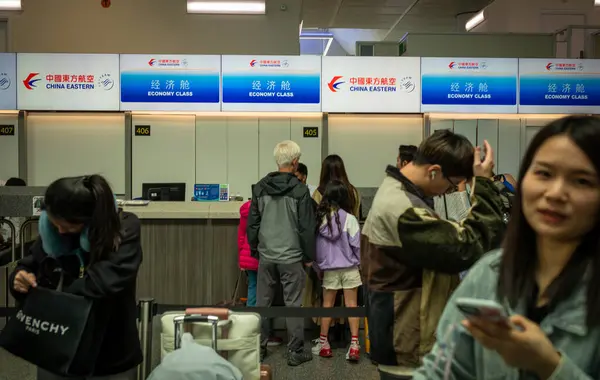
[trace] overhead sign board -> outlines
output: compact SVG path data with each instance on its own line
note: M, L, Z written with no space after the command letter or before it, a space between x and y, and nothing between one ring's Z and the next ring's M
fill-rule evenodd
M121 110L150 110L173 111L220 111L219 93L220 89L220 72L221 58L217 55L210 56L188 55L121 55L120 64L121 92L120 104Z
M17 92L16 69L16 54L12 53L0 53L0 110L17 110L17 97L16 90Z
M600 60L542 59L519 59L520 102L519 107L519 113L600 113Z
M384 113L420 113L420 58L413 57L323 57L322 82L321 88L323 96L322 111L327 112Z
M421 58L421 71L422 93L421 112L494 113L517 113L517 103L518 59L494 58Z
M222 56L222 111L264 111L317 112L321 111L321 56Z
M53 54L19 53L17 57L17 72L18 84L17 97L19 109L28 110L119 111L119 54Z

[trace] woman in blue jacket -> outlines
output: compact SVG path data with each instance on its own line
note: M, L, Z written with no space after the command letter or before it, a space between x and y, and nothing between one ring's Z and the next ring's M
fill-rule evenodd
M119 213L114 196L106 180L97 174L83 177L63 178L55 181L47 188L44 201L44 209L39 221L39 237L30 250L29 255L22 259L12 274L10 280L13 285L11 291L17 301L23 301L32 287L56 288L60 279L60 272L55 270L61 267L63 275L63 291L85 297L94 301L92 311L94 315L94 340L99 345L91 360L95 360L94 378L98 377L114 380L129 380L133 374L133 370L142 360L137 328L136 285L137 273L142 260L142 251L140 243L140 223L135 215L128 213ZM56 380L62 378L38 369L38 380Z
M448 303L438 326L437 342L432 351L424 360L423 365L413 376L414 380L454 379L459 380L491 379L518 380L540 379L565 380L585 380L600 379L600 220L600 119L593 117L568 117L549 124L534 137L522 162L512 214L502 249L490 253L474 266ZM498 324L480 319L466 319L456 307L455 300L460 297L493 300L508 308L512 324Z

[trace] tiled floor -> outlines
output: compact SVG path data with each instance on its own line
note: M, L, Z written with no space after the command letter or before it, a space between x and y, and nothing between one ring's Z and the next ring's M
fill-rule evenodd
M288 367L286 359L286 345L276 347L269 347L269 354L265 362L273 367L273 380L328 380L332 379L351 380L378 380L379 376L376 368L365 354L358 364L351 364L345 361L346 349L335 349L333 358L327 358L313 357L313 360L297 367ZM36 380L36 372L34 367L0 349L0 380ZM160 357L160 323L158 317L153 322L153 348L152 357L153 367L158 364ZM310 343L307 342L306 348L310 349Z
M269 355L265 361L266 364L270 364L274 370L273 376L274 380L298 380L302 379L319 380L339 379L348 380L379 380L379 375L375 367L367 357L362 358L360 362L356 364L350 364L345 359L346 350L342 349L334 350L334 358L329 358L313 357L313 360L297 367L288 367L285 356L286 351L285 347L270 348Z
M378 374L376 369L367 358L363 358L360 363L354 364L347 363L345 359L345 350L335 350L333 358L324 359L326 358L315 357L312 361L297 367L288 367L286 361L285 356L286 348L285 350L285 346L270 348L269 356L266 361L273 369L274 380L297 380L301 379L320 380L338 379L349 380L379 380ZM0 349L0 380L35 380L36 378L34 367Z

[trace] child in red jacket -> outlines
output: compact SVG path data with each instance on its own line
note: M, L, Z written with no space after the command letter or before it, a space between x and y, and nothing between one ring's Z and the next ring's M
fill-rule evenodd
M258 260L251 256L251 252L246 233L247 223L251 201L247 201L240 207L240 223L238 229L238 244L239 264L240 270L245 270L248 276L248 289L247 306L256 306L256 294L257 280Z
M258 260L251 256L251 251L248 242L246 230L248 217L251 201L247 201L240 207L240 223L238 229L238 243L239 265L240 269L246 271L248 278L248 287L247 306L252 307L256 306L257 271L258 269ZM282 340L278 337L273 336L269 338L268 346L276 346L281 344Z

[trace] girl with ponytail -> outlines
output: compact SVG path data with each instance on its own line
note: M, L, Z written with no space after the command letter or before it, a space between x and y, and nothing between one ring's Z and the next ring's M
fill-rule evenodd
M94 301L93 313L96 341L101 343L93 358L86 359L96 361L94 379L104 377L116 380L126 380L135 375L134 368L142 361L142 357L137 329L136 283L138 270L142 260L142 251L140 241L140 222L134 214L119 212L113 192L105 179L97 174L88 176L63 178L52 183L46 190L43 209L38 225L39 237L30 250L30 254L21 260L11 276L11 292L17 301L23 301L32 287L56 288L60 278L59 268L63 275L63 291L85 297ZM57 380L62 378L38 369L38 380Z

